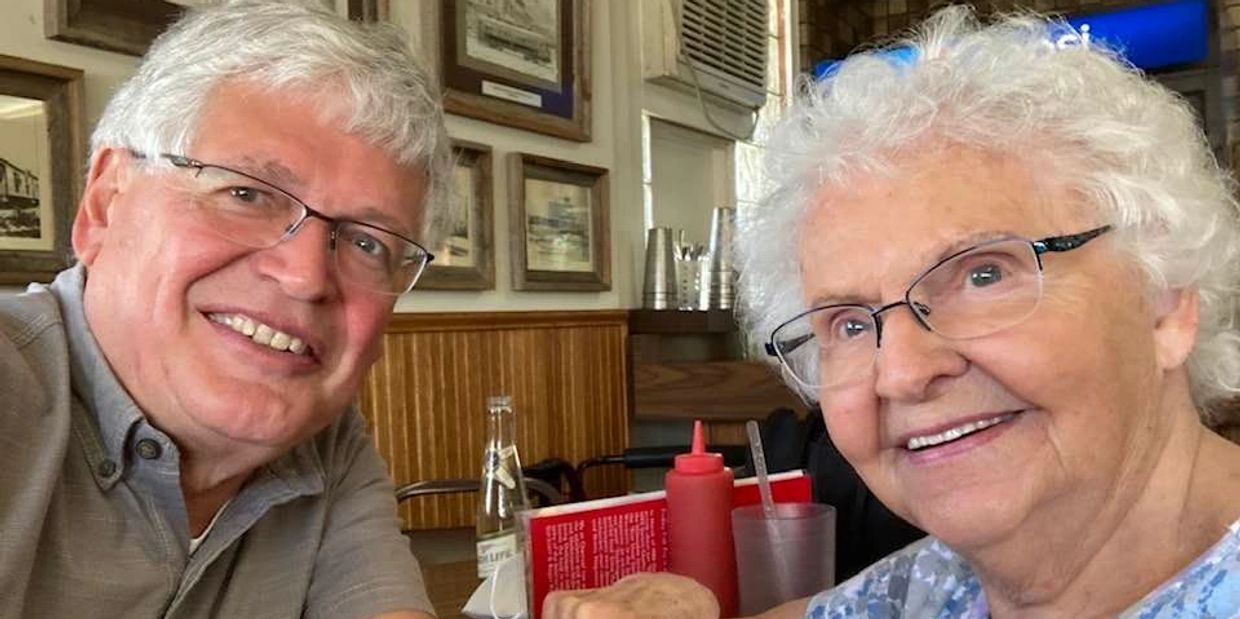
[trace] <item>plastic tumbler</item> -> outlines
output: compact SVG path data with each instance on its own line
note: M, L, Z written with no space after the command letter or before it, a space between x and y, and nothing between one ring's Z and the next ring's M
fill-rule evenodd
M815 594L832 586L834 581L836 512L831 506L814 503L783 503L775 505L775 518L767 518L761 505L738 507L732 511L733 533L736 554L741 616L749 616L766 611L783 603Z

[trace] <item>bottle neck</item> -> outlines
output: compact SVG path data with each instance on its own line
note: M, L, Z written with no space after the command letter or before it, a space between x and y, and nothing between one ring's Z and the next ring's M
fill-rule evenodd
M511 407L490 407L487 412L487 449L500 449L513 445L515 441L515 417Z

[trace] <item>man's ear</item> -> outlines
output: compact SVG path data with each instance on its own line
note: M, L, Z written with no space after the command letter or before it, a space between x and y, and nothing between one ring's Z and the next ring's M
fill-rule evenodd
M1155 311L1154 336L1157 359L1162 369L1167 370L1182 366L1186 361L1195 343L1199 325L1199 292L1195 286L1158 292L1154 307Z
M85 188L72 228L71 241L77 258L88 267L93 263L102 246L111 222L111 208L119 196L124 193L128 182L131 157L125 150L111 147L103 147L93 155L87 178Z

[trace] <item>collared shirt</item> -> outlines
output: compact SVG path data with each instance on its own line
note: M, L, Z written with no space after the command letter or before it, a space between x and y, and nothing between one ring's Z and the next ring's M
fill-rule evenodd
M987 619L989 608L981 583L963 558L938 540L926 538L890 555L843 584L812 599L807 608L806 619ZM1231 525L1223 538L1175 576L1119 615L1117 619L1219 619L1240 617L1240 520Z
M62 273L50 287L32 286L26 294L0 297L0 619L110 618L360 618L400 609L431 611L416 563L399 529L393 486L356 410L349 410L323 432L257 471L222 511L210 534L192 555L186 508L181 491L178 446L150 423L114 375L86 324L82 303L85 269L80 265Z

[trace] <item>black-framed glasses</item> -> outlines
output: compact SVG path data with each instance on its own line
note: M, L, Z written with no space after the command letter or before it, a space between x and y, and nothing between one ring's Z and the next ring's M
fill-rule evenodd
M949 339L970 339L989 335L1022 322L1035 311L1042 297L1043 253L1064 252L1079 248L1112 228L1109 224L1080 233L1032 240L1016 237L1006 237L976 245L948 256L921 273L906 290L901 300L877 307L860 304L834 304L812 308L797 315L775 328L765 346L767 354L778 358L784 369L800 384L811 390L837 387L867 377L881 343L884 312L906 305L922 327Z
M295 236L309 218L325 221L330 228L329 249L335 256L336 266L342 280L381 294L399 295L412 289L434 256L420 244L396 232L371 224L325 215L289 192L258 177L224 166L206 163L181 155L161 154L174 168L191 171L196 205L212 230L227 240L256 249L271 248ZM133 153L140 158L147 158L142 153Z

